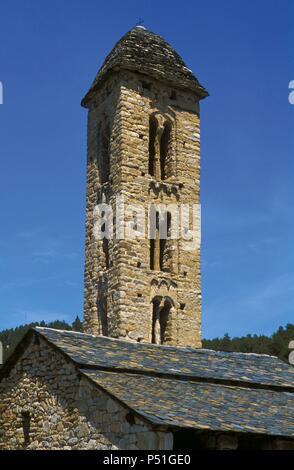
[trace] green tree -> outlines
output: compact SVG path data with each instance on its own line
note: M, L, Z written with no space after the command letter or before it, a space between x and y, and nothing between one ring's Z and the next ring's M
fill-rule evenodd
M75 331L79 332L83 332L83 324L80 319L78 315L75 320L72 324L72 330Z

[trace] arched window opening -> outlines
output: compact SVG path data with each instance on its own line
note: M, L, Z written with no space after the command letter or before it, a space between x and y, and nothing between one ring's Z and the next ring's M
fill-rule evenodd
M171 271L172 252L171 251L172 248L171 243L171 212L166 212L162 217L160 223L160 241L159 258L159 262L160 270L167 272Z
M155 298L153 301L152 326L152 344L165 344L169 342L173 339L172 336L172 304L169 298L161 299Z
M107 238L109 234L106 230L106 222L104 221L101 226L101 236L103 233L102 244L102 269L106 271L109 267L109 239ZM101 211L101 218L104 219L105 215L105 211Z
M150 239L150 270L154 270L154 257L155 245L155 241L154 239Z
M154 116L150 116L149 123L149 169L148 171L151 176L156 176L156 139L158 124L157 120Z
M160 300L156 299L155 299L151 302L153 303L152 318L152 343L155 344L159 344L160 332L159 314L160 306Z
M159 228L159 214L153 205L150 210L149 225L150 250L150 270L154 270L158 271L160 269L159 256L160 251Z
M107 238L103 238L102 244L103 254L103 269L104 267L107 271L109 268L109 241Z
M161 215L153 206L150 211L149 229L150 245L150 270L170 272L172 269L172 252L171 229L171 213L167 212Z
M161 178L162 180L166 179L169 175L167 169L168 159L170 151L171 141L171 124L168 120L164 124L164 129L161 137L160 144L160 168Z
M165 344L169 338L168 331L170 326L169 324L171 320L170 315L172 305L169 301L165 301L164 305L161 310L160 313L160 336L161 344Z
M109 181L110 167L110 129L108 125L104 125L103 127L101 126L99 131L98 154L98 158L100 177L101 185Z
M108 328L107 307L107 280L105 276L103 276L99 279L98 284L98 295L97 302L99 321L100 324L99 329L100 334L104 336L108 336Z

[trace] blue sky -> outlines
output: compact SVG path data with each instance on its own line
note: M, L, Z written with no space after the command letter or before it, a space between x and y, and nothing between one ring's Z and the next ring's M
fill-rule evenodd
M165 1L119 1L99 2L91 0L36 1L11 0L1 3L0 58L0 77L4 90L4 103L0 107L0 204L1 218L0 243L0 330L26 322L59 319L72 321L77 313L82 317L85 192L86 111L80 107L80 99L87 90L104 58L116 41L142 17L147 27L162 36L173 45L209 92L211 96L202 103L202 247L203 333L206 338L228 333L233 336L250 333L272 333L279 325L294 321L294 258L293 254L294 226L294 192L293 185L294 163L294 107L288 103L288 84L294 77L293 1L254 0Z

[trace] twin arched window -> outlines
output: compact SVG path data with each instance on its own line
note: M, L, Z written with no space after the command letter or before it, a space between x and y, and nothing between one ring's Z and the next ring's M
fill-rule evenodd
M152 115L149 120L149 174L159 180L164 180L172 175L172 158L171 154L172 134L172 123L168 120L164 121L163 125L160 125L156 117ZM106 121L99 126L98 133L98 154L97 156L101 185L109 181L110 169L110 138L111 134L109 125Z
M167 119L161 127L156 117L152 115L149 120L149 174L157 179L163 180L167 178L171 175L172 171L171 164L171 148L172 126L170 121Z

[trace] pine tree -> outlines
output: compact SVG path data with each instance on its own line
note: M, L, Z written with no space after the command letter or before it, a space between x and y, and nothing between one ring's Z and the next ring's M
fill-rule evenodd
M72 330L75 331L79 332L83 332L83 324L80 319L78 315L75 320L72 324Z

